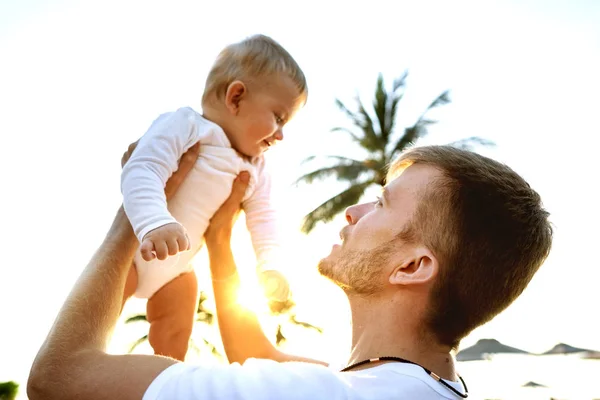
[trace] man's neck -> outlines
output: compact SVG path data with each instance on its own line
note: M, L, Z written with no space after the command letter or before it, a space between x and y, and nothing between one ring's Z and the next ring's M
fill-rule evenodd
M371 359L390 356L402 358L420 365L432 371L444 379L457 380L454 365L454 360L450 353L451 348L438 344L422 331L414 317L420 313L413 307L409 307L405 304L394 304L394 299L369 298L350 296L353 329L352 340L352 350L348 365ZM352 370L371 367L377 364L369 363Z

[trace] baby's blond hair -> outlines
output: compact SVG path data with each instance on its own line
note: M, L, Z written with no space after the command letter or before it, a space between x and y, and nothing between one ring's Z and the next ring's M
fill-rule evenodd
M225 95L227 89L232 82L238 79L248 83L261 78L270 77L275 77L280 74L287 76L296 84L299 94L306 102L307 92L307 84L304 74L292 56L280 45L274 40L267 36L259 34L247 38L239 42L229 45L220 52L207 77L204 93L202 99L203 104L214 98L220 98Z

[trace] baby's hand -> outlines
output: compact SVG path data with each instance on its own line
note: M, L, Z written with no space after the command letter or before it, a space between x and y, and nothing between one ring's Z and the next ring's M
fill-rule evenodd
M169 223L153 230L147 233L144 237L140 248L142 257L146 261L152 261L155 257L160 260L164 260L169 256L175 255L179 252L190 250L190 245L188 236L184 227L177 223Z
M269 301L275 301L283 303L287 301L290 297L290 293L291 293L289 284L285 276L280 272L276 270L265 270L260 273L259 280L265 295Z

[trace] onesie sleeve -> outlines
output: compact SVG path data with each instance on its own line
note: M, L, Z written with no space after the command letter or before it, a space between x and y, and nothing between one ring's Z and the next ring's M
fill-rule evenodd
M206 133L199 132L198 126L195 122L196 112L190 108L181 108L176 111L163 114L158 117L139 141L136 148L123 169L121 177L121 187L124 209L140 242L148 232L166 224L177 222L168 211L164 188L168 179L178 167L178 161L185 152L196 143L201 140Z
M277 266L269 267L270 264L275 263L279 259L280 235L277 222L277 213L271 202L271 177L263 163L258 169L258 176L256 188L247 200L242 204L246 217L246 225L251 237L252 244L256 255L259 269L279 269Z

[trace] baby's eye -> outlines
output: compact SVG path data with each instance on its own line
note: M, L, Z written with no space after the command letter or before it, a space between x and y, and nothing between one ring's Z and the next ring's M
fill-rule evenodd
M277 124L283 124L284 121L283 118L282 118L276 114L273 116L275 116L275 120Z

